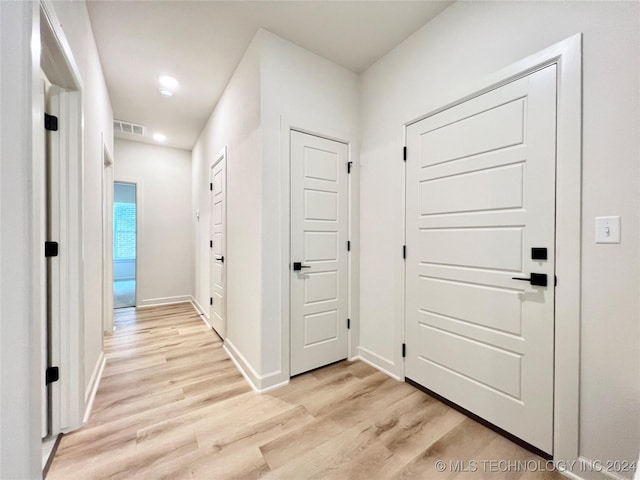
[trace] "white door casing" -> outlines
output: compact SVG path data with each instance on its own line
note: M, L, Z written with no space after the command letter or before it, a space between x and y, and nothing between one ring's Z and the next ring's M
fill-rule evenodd
M348 249L348 177L347 173L348 145L339 142L291 130L291 284L290 288L291 296L291 376L347 358L348 354ZM301 270L294 270L294 263L301 263Z
M49 91L51 112L58 116L58 131L51 135L47 146L50 157L48 215L50 227L48 240L58 241L59 245L59 256L47 259L51 266L49 273L52 289L51 300L48 304L51 321L50 363L60 369L60 379L50 385L50 435L75 430L82 425L85 412L84 331L83 202L82 197L84 177L83 172L83 85L82 78L64 33L50 2L42 1L40 5L40 16L41 68L53 85ZM45 164L40 157L33 167L44 168ZM43 254L39 244L38 255ZM39 230L43 226L33 225Z
M406 292L406 377L444 397L545 452L553 452L553 382L554 326L556 65L552 65L529 75L435 114L407 127ZM533 286L512 277L525 278L532 273L547 274L548 287ZM548 259L541 261L531 259L531 248L547 248Z
M222 339L226 338L226 271L225 267L226 243L226 148L218 157L210 170L211 213L210 218L211 243L210 248L210 286L210 296L212 300L210 304L210 313L211 325Z
M102 273L103 281L103 290L102 294L103 302L103 327L105 333L112 333L114 329L113 316L113 204L114 188L113 169L113 158L107 147L103 133L102 144L102 158L103 162L102 177L102 220L103 238L102 261L103 269Z

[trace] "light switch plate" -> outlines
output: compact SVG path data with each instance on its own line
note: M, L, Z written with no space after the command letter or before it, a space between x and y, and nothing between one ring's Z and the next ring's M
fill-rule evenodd
M621 227L620 216L610 216L608 217L595 217L595 243L621 243Z

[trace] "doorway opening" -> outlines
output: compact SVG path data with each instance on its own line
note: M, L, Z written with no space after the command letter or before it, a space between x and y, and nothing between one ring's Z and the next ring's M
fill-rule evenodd
M114 308L136 307L136 285L137 233L137 216L136 185L131 183L114 182L113 211L113 278Z

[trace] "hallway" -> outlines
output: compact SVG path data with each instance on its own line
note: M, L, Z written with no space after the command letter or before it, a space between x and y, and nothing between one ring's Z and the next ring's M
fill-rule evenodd
M398 382L361 362L343 362L296 377L291 384L272 393L255 395L227 356L218 337L206 327L190 303L143 309L119 309L115 315L116 331L105 339L107 362L89 422L84 428L63 437L47 479L145 478L199 479L256 478L291 479L324 478L344 479L433 478L465 478L465 473L435 472L435 460L538 460L544 465L543 460L405 383ZM492 473L491 478L562 478L556 473L531 472L510 474Z

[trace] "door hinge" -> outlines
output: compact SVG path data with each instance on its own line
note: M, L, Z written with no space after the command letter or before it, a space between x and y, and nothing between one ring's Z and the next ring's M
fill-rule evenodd
M554 275L554 286L557 286L558 282L557 276Z
M46 368L45 377L46 385L50 384L59 380L59 367L55 366L51 367Z
M352 161L348 161L350 162L347 162L347 173L350 174L351 172L351 170L353 162Z
M351 242L349 241L347 241L347 250L350 251L351 249Z
M210 182L210 191L213 191L213 184L214 183Z
M210 297L210 305L213 305L213 297Z
M347 329L350 329L350 318L348 318L347 321Z
M213 242L211 239L209 243L210 248L213 248Z
M406 161L407 159L407 148L405 145L403 148L403 161Z
M44 126L46 130L53 131L58 131L58 117L45 113L44 116Z
M403 259L406 259L406 245L403 245L402 253Z
M52 241L45 241L45 257L57 257L59 253L59 247L58 242Z
M405 358L406 356L406 343L403 343L402 346L402 357Z

